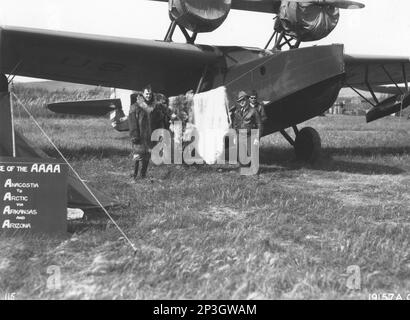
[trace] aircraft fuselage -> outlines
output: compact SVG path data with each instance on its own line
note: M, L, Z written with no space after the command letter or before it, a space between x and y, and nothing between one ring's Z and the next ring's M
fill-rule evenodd
M264 135L269 134L296 125L321 114L332 106L337 97L342 86L344 74L344 57L342 45L332 45L328 46L319 46L297 49L281 52L257 51L253 49L226 47L218 47L225 59L219 66L210 69L204 77L202 91L221 86L225 86L233 104L239 91L243 90L248 91L257 90L260 101L268 102L265 108L268 118L265 128Z
M198 86L197 92L207 91L222 86L226 87L231 105L235 103L238 92L244 90L248 93L255 89L258 93L259 100L265 102L265 108L268 119L265 124L263 135L267 135L296 125L322 114L332 106L336 100L343 83L344 73L343 45L332 45L303 48L280 52L273 52L254 48L232 47L214 47L221 57L218 62L208 66L203 70L201 78L198 73L195 81L180 74L175 76L176 83L180 86L180 94ZM117 125L116 129L120 131L126 130L126 123L124 128Z

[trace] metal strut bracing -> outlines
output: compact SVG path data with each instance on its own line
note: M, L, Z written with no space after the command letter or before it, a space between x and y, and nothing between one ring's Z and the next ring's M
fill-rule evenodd
M204 80L207 74L209 66L207 64L203 70L203 71L202 75L198 83L197 88L195 92L196 94L200 92L202 88L203 82L204 84Z
M284 130L281 130L280 132L285 139L293 146L295 145L295 143L294 139L292 139L290 135Z
M395 80L388 68L383 64L378 65L385 73L390 83L394 84L395 87L391 87L387 92L393 94L380 102L379 101L369 80L369 66L366 66L364 82L373 99L366 97L351 85L348 84L349 87L373 107L366 114L366 118L367 122L370 122L391 114L400 112L400 117L402 114L402 110L410 105L410 95L406 71L404 62L402 65L402 79L405 87L399 86L398 80ZM394 92L397 88L397 92L395 95Z
M367 88L373 99L373 102L362 94L355 88L351 85L348 86L363 99L367 102L374 107L375 107L380 104L380 103L371 84L369 80L368 73L369 75L369 66L366 66L366 69L364 82ZM385 66L386 65L380 65L380 66L390 81L394 84L398 91L398 94L405 94L398 84L393 78L390 73ZM409 89L407 76L405 66L406 65L402 64L402 69L403 81L405 85L406 92L409 92Z
M374 100L374 102L373 102L362 94L355 88L353 86L349 85L350 88L363 99L367 102L374 107L378 104L379 104L378 100L375 94L373 89L370 84L368 80L368 66L366 66L366 69L364 82L366 85Z
M401 94L403 94L403 92L400 88L397 83L392 77L388 71L383 64L382 66L381 66L384 71L388 77L390 81L394 84L400 93Z
M174 20L172 20L169 27L165 37L164 40L164 41L168 42L172 42L172 37L175 31L177 24L178 23Z
M192 44L195 42L197 36L197 32L193 32L192 35L189 35L189 34L185 28L180 25L178 25L181 31L185 37L187 43Z
M394 80L390 73L386 68L384 65L381 65L382 68L385 73L391 82L394 84L398 91L401 96L401 104L400 115L401 117L402 113L403 106L405 102L404 102L408 97L409 93L407 76L404 63L403 65L402 63L402 71L403 81L405 84L406 92L403 92L402 87L401 89L397 82L397 81ZM406 107L405 105L404 108Z
M374 100L376 104L379 104L379 102L372 87L371 87L370 83L368 79L369 68L370 67L366 66L365 79L365 83Z
M16 75L15 73L16 73L21 64L22 64L23 60L20 60L14 67L10 73L8 78L7 79L9 84L13 81Z
M284 46L287 45L289 50L290 49L295 49L299 48L301 41L295 37L292 36L288 34L281 28L277 28L278 23L277 16L273 18L274 22L274 30L267 43L264 49L267 50L274 39L274 44L271 50L277 50L281 51Z
M183 26L179 25L177 21L176 20L172 20L169 27L165 37L164 40L164 41L168 42L172 42L173 41L172 38L174 34L176 27L178 26L183 34L187 42L187 43L192 44L195 42L198 32L193 32L192 35L189 35L188 31Z
M293 139L283 128L280 132L285 139L291 144L289 145L295 146L295 139ZM293 127L292 125L293 132L294 130L295 137L297 137L299 133L299 130L295 124Z
M406 64L402 63L402 72L405 85L406 91L407 92L409 92L408 80L406 72L405 65Z
M286 35L285 31L283 31L279 32L275 30L269 39L264 49L267 50L270 45L273 39L274 41L274 45L271 50L277 50L281 51L284 46L287 45L289 49L295 49L299 48L301 41L294 37L287 35Z
M350 88L364 100L374 107L376 106L376 104L362 94L355 88L350 85L349 86Z

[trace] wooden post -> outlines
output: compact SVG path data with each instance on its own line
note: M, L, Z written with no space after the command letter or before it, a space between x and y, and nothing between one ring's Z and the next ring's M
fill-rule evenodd
M8 88L8 82L6 76L0 73L0 156L13 157L13 129L10 98L10 94Z

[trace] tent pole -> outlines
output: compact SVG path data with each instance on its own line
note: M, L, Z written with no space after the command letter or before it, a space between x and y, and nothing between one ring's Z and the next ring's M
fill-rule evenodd
M7 78L4 74L0 74L0 156L11 157L15 157L16 154L15 149L14 132L12 114L11 104L11 100Z

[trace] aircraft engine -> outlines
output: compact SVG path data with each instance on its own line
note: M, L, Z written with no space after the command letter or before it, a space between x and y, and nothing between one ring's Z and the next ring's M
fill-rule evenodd
M336 26L339 20L339 9L334 6L328 5L320 5L312 3L303 3L282 1L277 13L278 17L275 27L276 31L284 31L289 35L303 42L314 41L324 38L331 33Z
M172 20L176 20L178 24L193 32L203 33L206 32L210 32L216 29L224 22L228 15L231 8L231 0L169 0L169 15Z

